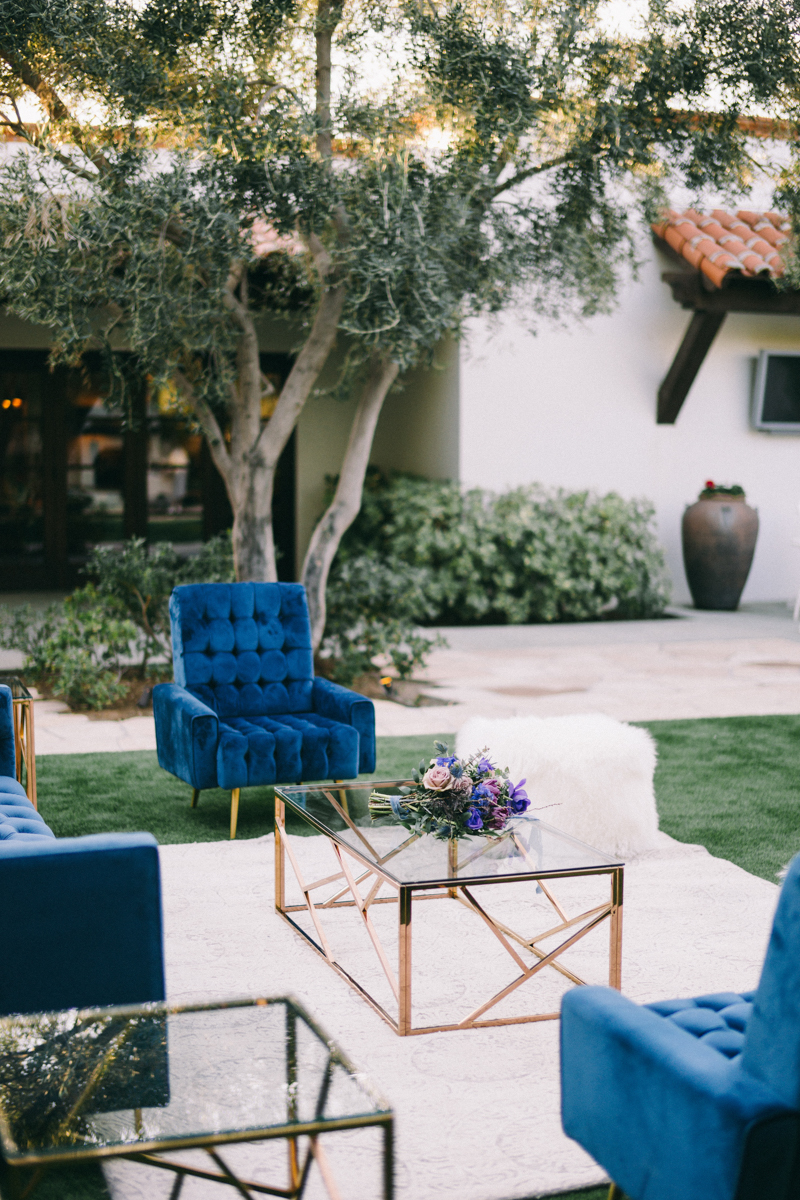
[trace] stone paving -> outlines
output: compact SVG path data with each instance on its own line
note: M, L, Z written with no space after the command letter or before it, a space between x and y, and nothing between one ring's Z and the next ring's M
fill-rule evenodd
M472 715L507 716L601 712L625 721L790 713L800 713L800 633L786 604L749 604L736 613L705 613L683 608L672 608L670 619L638 622L606 622L551 626L489 626L442 629L450 646L432 652L427 668L418 674L433 705L407 707L388 701L376 701L377 731L382 736L454 732ZM59 701L37 701L35 721L37 754L155 749L153 715L108 721L71 712ZM19 666L19 657L0 651L0 670Z

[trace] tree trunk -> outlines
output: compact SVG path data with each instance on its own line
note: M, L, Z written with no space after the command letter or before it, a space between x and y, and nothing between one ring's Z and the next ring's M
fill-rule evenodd
M325 594L330 567L343 536L355 518L361 506L363 486L376 426L385 398L398 373L398 364L389 359L375 356L372 361L354 418L334 498L314 530L302 570L302 581L306 588L311 624L312 644L316 652L323 638L326 616Z
M345 286L332 259L321 240L312 232L305 240L323 290L313 325L296 359L269 421L261 421L261 381L258 340L248 301L247 273L241 265L233 265L224 302L241 330L237 359L238 376L229 407L231 421L229 446L214 414L204 402L192 396L191 386L183 379L181 386L194 403L195 411L206 435L211 455L224 481L234 516L232 535L236 580L277 581L277 569L272 522L273 485L278 461L335 342L345 296ZM342 0L318 0L316 39L316 109L318 121L317 151L329 163L333 154L330 102L332 35L342 15ZM346 235L346 219L338 211L334 219L341 238ZM360 506L360 499L342 534ZM323 621L324 625L324 583L323 579Z
M229 401L230 430L227 439L213 411L181 373L176 374L176 383L192 406L207 439L211 456L224 482L233 513L233 547L236 580L261 582L278 580L272 523L273 485L277 464L305 403L334 344L344 299L344 286L324 287L328 260L324 253L313 255L323 278L324 289L312 328L285 383L272 416L266 422L261 419L262 392L258 341L252 315L248 308L246 278L232 278L226 302L241 330L237 359L237 378Z

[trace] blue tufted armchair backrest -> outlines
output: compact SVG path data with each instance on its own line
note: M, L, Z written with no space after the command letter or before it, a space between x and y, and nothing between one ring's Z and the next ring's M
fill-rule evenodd
M174 680L224 717L251 716L312 711L313 659L306 595L302 585L285 583L190 584L175 588L170 599Z
M753 1003L753 1012L748 1022L745 1045L741 1060L742 1069L769 1085L787 1105L800 1110L800 853L791 862L781 892L759 984Z
M12 691L7 685L0 685L0 776L16 778L16 762L13 720Z

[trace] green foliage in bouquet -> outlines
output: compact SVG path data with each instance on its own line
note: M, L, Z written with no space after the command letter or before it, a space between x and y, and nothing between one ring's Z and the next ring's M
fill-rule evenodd
M392 817L412 833L420 835L429 833L443 841L479 835L494 837L506 829L511 819L525 812L530 804L522 779L516 786L510 782L507 770L498 769L488 758L486 748L463 760L449 753L445 743L435 741L436 754L427 765L423 759L411 776L416 782L415 788L401 787L399 797L373 791L369 800L369 810L373 818Z
M332 571L331 589L335 595L353 560L366 556L398 581L392 606L401 605L407 621L419 624L515 623L653 618L662 614L670 598L664 555L653 528L653 505L642 499L626 500L613 492L605 496L530 486L499 494L477 490L462 492L457 484L396 475L388 477L376 470L368 478L361 512L344 539Z

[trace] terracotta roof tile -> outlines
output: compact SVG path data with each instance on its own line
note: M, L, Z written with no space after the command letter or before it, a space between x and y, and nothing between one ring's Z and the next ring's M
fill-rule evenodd
M765 213L741 210L734 215L718 208L707 215L690 208L681 213L667 209L662 220L652 226L653 231L693 266L700 270L719 288L726 277L732 276L776 278L782 274L785 265L777 249L787 241L792 226L784 215L773 212Z

